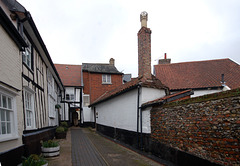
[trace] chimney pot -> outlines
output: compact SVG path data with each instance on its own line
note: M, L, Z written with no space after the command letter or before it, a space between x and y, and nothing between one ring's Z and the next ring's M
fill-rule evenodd
M167 53L164 53L164 59L160 59L158 60L158 64L170 64L171 63L171 59L167 59Z
M115 66L115 62L114 58L110 58L109 63L110 65Z
M140 15L141 28L142 27L147 27L148 15L149 14L145 11L143 11Z

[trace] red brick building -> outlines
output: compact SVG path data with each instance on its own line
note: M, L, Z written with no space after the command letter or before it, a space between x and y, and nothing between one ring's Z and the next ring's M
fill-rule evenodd
M92 102L107 92L113 89L118 87L123 84L123 73L118 71L114 64L114 60L112 57L109 62L105 64L95 63L84 63L81 65L57 64L55 66L65 87L65 92L63 98L64 108L62 109L63 111L61 114L62 120L67 121L73 125L73 120L72 113L76 111L78 114L79 125L89 125L94 126L95 118L94 120L94 115L88 106Z
M90 103L91 103L97 99L106 92L118 87L119 86L123 84L122 77L123 77L123 73L119 72L115 66L114 64L114 60L112 57L109 64L88 63L83 63L82 66L83 83L84 85L83 91L84 95L89 95L90 99Z

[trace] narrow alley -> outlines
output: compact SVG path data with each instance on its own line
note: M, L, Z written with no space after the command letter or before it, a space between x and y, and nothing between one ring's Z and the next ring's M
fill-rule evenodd
M118 166L122 165L129 166L138 166L136 165L145 166L159 166L162 165L148 158L137 153L118 144L101 136L91 129L87 128L71 127L67 135L67 139L60 140L61 148L60 156L53 158L48 158L49 166L108 166Z

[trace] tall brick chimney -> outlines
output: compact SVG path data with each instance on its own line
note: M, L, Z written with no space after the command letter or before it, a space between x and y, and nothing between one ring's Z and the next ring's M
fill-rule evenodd
M147 28L148 13L147 12L143 12L140 14L141 28L138 33L138 77L142 77L145 79L151 79L151 32L150 28Z

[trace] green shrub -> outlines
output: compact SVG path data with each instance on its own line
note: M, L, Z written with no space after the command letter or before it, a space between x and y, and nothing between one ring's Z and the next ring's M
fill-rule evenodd
M66 132L64 127L60 126L56 128L56 133L62 133Z
M49 141L43 141L45 142L41 141L42 146L45 148L51 147L55 147L59 146L59 142L57 141L51 140L47 140Z
M31 154L28 158L24 157L23 158L22 166L41 166L47 163L47 161L41 156L39 156L35 154Z
M68 126L67 122L61 122L60 126L65 127L63 128L68 128Z

